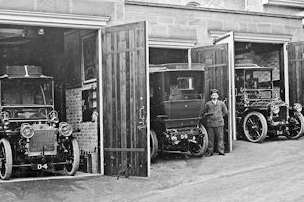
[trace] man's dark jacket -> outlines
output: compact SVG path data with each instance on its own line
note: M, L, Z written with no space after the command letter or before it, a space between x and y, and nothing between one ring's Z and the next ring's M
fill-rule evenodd
M203 117L206 121L206 126L209 127L217 127L224 126L224 120L223 116L225 116L228 112L226 106L223 101L218 100L215 105L212 101L208 101L205 105L203 112Z

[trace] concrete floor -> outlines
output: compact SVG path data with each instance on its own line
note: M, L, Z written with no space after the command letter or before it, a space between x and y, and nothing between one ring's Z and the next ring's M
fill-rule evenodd
M81 178L55 179L50 178L40 179L36 181L29 181L0 183L0 201L104 201L186 201L247 201L304 201L304 153L303 149L304 143L304 138L296 141L288 141L278 140L265 142L262 144L256 144L240 141L235 142L233 152L223 156L214 156L206 158L178 159L162 159L152 165L151 177L147 179L141 178L121 178L118 180L112 177L96 176Z

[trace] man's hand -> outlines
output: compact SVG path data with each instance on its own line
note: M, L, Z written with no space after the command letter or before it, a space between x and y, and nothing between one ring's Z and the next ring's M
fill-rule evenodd
M207 112L209 113L205 113L204 116L209 116L215 114L214 112Z

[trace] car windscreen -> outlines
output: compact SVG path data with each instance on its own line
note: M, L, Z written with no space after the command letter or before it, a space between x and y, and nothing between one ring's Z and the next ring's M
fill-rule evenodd
M24 105L28 106L35 105L53 105L52 86L52 80L48 79L5 79L1 81L1 100L2 106L14 106L19 105L17 106Z
M183 100L202 99L203 83L203 78L204 72L200 71L175 71L173 72L166 72L165 77L165 89L164 89L166 96L166 100L172 101L177 100Z
M246 70L245 72L244 79L245 89L272 89L272 74L271 70Z

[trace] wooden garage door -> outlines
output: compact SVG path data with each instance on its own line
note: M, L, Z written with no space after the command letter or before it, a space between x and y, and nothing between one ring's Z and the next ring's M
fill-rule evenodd
M205 73L205 96L209 97L210 89L218 89L220 93L222 99L228 99L228 63L227 44L222 44L220 45L202 47L196 48L192 50L192 62L204 63L206 72Z
M288 57L288 66L289 86L289 98L290 104L296 103L300 103L304 106L304 42L298 42L294 43L291 43L287 45Z
M105 29L102 35L102 58L103 98L103 126L104 148L104 169L105 175L122 175L126 174L136 176L148 176L148 156L147 129L147 79L146 48L147 44L146 39L146 22L140 22L131 24L109 27Z
M229 104L228 102L229 100L229 84L228 77L229 79L228 73L229 69L228 58L228 44L221 44L219 45L210 46L204 47L200 47L192 49L191 54L192 58L192 62L196 63L200 63L204 64L205 68L205 79L204 92L204 96L208 101L209 97L210 89L218 89L220 93L220 99L227 101L226 104L227 108ZM228 132L228 116L225 121L226 130L225 135L225 148L226 152L230 152L232 150L231 137Z

